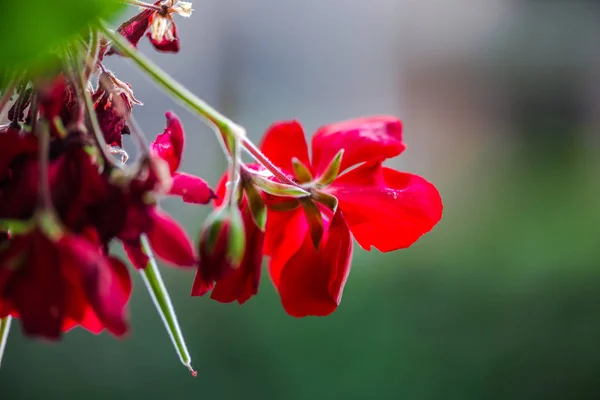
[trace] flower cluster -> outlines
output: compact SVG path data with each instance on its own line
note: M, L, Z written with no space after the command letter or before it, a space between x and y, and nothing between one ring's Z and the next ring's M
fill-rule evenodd
M155 266L154 254L167 264L196 271L191 294L199 297L211 292L211 298L220 302L245 302L258 292L264 255L268 258L268 271L286 312L295 317L328 315L338 307L351 265L354 238L365 251L374 247L384 252L407 248L436 225L442 214L442 201L436 188L421 177L387 168L381 163L404 152L401 121L391 116L373 116L322 126L312 137L310 153L301 124L295 121L273 123L258 147L253 145L238 126L173 83L172 79L137 55L136 46L145 33L158 51L177 52L181 48L173 15L191 16L191 3L160 0L152 4L131 1L143 9L116 30L93 31L63 54L63 68L43 77L19 73L0 100L0 110L8 107L8 122L0 127L0 319L18 318L25 334L51 339L78 325L96 333L106 330L119 337L128 331L127 304L132 288L129 269L112 251L120 242L131 265L148 279L159 280L148 287L168 302ZM134 106L141 104L134 96L132 88L104 67L103 58L115 54L130 58L152 76L162 76L157 82L216 126L231 164L214 192L203 179L179 170L185 147L184 127L174 112L166 112L166 127L148 146L132 116ZM189 204L214 204L215 209L204 223L196 246L181 225L160 208L160 198L174 196ZM122 136L134 134L140 146L140 158L129 163ZM184 364L192 368L178 328L171 334ZM177 326L172 306L156 303L160 312ZM242 146L254 157L254 163L243 163L239 153Z

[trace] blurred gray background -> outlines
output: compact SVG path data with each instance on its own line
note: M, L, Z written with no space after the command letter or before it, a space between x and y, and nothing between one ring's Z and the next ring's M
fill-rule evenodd
M18 329L12 329L0 376L0 398L5 399L336 399L600 399L600 269L600 180L598 156L600 149L600 5L598 1L506 0L329 0L323 1L195 0L192 19L176 18L183 46L180 55L156 54L144 38L139 48L191 90L247 128L256 143L266 128L276 120L298 118L309 136L322 124L364 115L389 113L404 119L407 151L388 165L424 176L438 187L446 204L443 221L409 250L385 254L357 250L341 307L328 318L295 319L286 315L265 273L259 295L242 307L189 297L193 273L163 268L163 274L172 295L199 377L193 380L181 365L138 277L131 303L132 332L123 342L77 330L68 334L60 345L25 340ZM164 111L172 109L182 118L188 136L182 170L202 176L215 185L226 164L211 130L169 98L124 59L110 58L106 65L130 85L143 104L134 113L150 140L164 129ZM168 200L163 204L196 238L208 209ZM129 153L135 154L133 141L126 141Z

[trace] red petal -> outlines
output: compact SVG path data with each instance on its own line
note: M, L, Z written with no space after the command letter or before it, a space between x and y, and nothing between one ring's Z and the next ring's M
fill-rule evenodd
M196 176L184 173L175 173L172 177L172 184L169 195L180 196L184 202L196 204L206 204L216 197L215 193L213 191L209 186L206 181Z
M321 127L313 136L312 143L313 168L316 175L322 173L339 150L344 149L341 165L340 172L351 166L364 162L389 158L399 155L405 148L402 138L402 124L400 120L391 116L375 116L350 120Z
M27 335L40 336L50 339L56 339L60 338L62 323L66 311L65 287L60 268L59 254L54 245L42 234L37 232L26 238L26 240L31 240L29 251L30 258L23 263L18 271L14 272L11 280L7 285L6 297L12 298L16 310L19 314L23 328Z
M131 283L123 275L128 274L125 266L115 258L108 259L92 244L83 239L73 236L64 236L60 242L62 267L66 274L76 277L84 291L89 304L106 329L118 336L125 334L128 328L126 321L125 309L131 288ZM87 326L93 331L98 331L97 323L92 316L88 316L88 321L81 320L82 325Z
M155 209L150 213L153 220L152 227L148 233L148 238L152 248L155 251L156 255L165 261L177 266L191 267L195 265L196 261L196 256L192 245L191 240L185 231L176 221L166 214Z
M237 300L241 305L258 292L258 288L260 280L262 264L264 233L259 230L254 223L247 209L243 213L246 241L246 250L242 261L239 267L219 280L216 284L211 294L211 298L222 303L229 303Z
M138 239L138 241L123 241L123 246L127 256L129 260L134 267L138 269L143 269L147 267L149 259L142 249L141 244Z
M338 198L340 207L351 231L361 247L370 250L371 245L384 252L408 247L424 234L430 231L441 218L443 206L441 198L435 186L418 176L382 167L380 163L362 165L339 178L327 189Z
M191 296L202 296L212 290L214 286L214 282L205 280L201 273L201 271L198 267L194 280L191 292Z
M163 38L159 40L154 39L151 32L148 32L147 35L155 49L162 52L170 52L175 53L179 52L180 48L180 41L178 36L176 24L172 20L166 21L169 25L167 29L169 35L165 34ZM154 14L152 18L166 18L158 14ZM173 37L169 40L168 36Z
M171 173L174 173L179 167L182 157L185 142L184 131L181 123L177 116L172 112L168 111L165 115L167 120L167 124L163 132L157 136L155 141L151 142L150 147L151 153L165 160L169 165Z
M282 303L287 313L295 317L314 316L324 316L333 312L340 303L344 286L350 271L350 266L352 251L352 244L350 234L342 216L338 211L334 217L318 252L315 250L309 235L305 235L303 243L299 251L284 265L277 288L281 297Z
M135 48L149 26L151 16L156 12L153 10L145 9L120 25L117 31L127 39ZM112 46L111 49L106 53L109 55L116 53L121 54ZM158 0L153 5L159 5L162 0Z
M265 134L261 142L260 148L265 155L277 166L288 174L293 175L292 158L297 157L305 166L310 166L307 143L306 142L303 129L299 122L295 121L279 122L272 125Z
M32 135L21 135L18 130L14 129L9 126L0 128L0 182L7 178L10 164L14 162L18 156L34 155L37 153L38 141L36 137Z
M308 225L306 218L302 209L298 208L292 211L282 212L273 211L269 210L267 215L266 232L264 248L265 255L271 256L269 264L269 274L275 286L279 286L279 281L282 269L291 257L298 252L303 243L308 232Z

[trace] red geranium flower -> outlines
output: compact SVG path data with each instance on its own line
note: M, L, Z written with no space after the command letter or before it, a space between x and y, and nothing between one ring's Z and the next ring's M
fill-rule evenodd
M223 303L229 303L237 300L240 305L257 293L260 281L263 252L264 233L256 225L249 210L247 199L244 195L239 204L242 219L245 241L244 253L239 266L233 266L227 258L228 222L224 223L218 235L213 249L207 252L206 245L201 238L200 247L200 265L195 277L191 293L192 296L202 296L212 289L211 298ZM217 188L217 196L215 200L215 207L221 207L225 195L228 178L227 173L221 180Z
M168 163L172 178L172 183L169 193L171 195L180 196L184 202L199 204L206 204L216 196L207 183L201 178L182 172L177 172L181 162L183 154L185 139L184 131L181 122L174 113L169 111L165 115L167 120L167 124L163 133L158 135L155 140L150 145L150 150L151 154L164 160Z
M127 332L126 313L125 308L131 292L131 284L129 275L125 265L115 258L104 256L98 246L82 237L60 232L52 238L39 227L29 233L15 236L5 243L0 251L0 319L10 314L19 317L25 334L58 340L62 332L80 324L96 334L105 329L118 336Z
M151 31L146 34L157 51L178 53L180 49L180 43L176 27L171 14L178 14L185 17L191 16L191 3L187 2L178 2L176 5L174 0L158 0L152 5L160 7L160 10L155 10L148 7L127 21L120 25L117 31L122 35L135 47L149 27ZM118 52L113 47L106 53L109 55Z
M188 236L180 225L167 214L159 211L155 204L147 204L145 193L154 192L181 197L186 203L205 204L215 197L214 193L205 181L198 177L177 171L180 165L183 154L185 139L184 131L180 121L174 113L166 112L167 124L163 133L157 135L156 140L150 144L150 156L130 186L131 199L126 218L125 229L118 235L124 244L129 260L138 268L146 268L148 257L143 253L139 239L140 233L146 233L153 249L159 257L172 264L179 266L191 266L195 264L196 258Z
M400 154L405 148L402 138L402 126L400 121L392 117L379 116L348 121L323 127L316 132L312 140L312 163L310 158L302 127L296 121L275 124L269 129L262 141L261 150L285 173L316 193L323 193L336 196L338 203L335 213L323 206L318 205L323 221L323 233L318 251L314 245L314 221L308 221L302 206L288 211L269 209L264 250L270 256L269 271L274 284L279 292L284 307L289 314L299 317L310 315L322 316L332 313L339 304L350 266L352 248L351 233L362 248L369 250L373 247L385 252L408 247L437 224L442 214L442 202L437 189L430 183L418 176L393 170L382 166L382 161ZM340 150L344 151L338 171L330 165Z

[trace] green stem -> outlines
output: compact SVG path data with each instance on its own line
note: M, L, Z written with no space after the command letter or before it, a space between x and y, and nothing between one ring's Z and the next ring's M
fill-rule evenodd
M121 35L110 30L106 25L102 23L101 27L104 33L122 53L130 58L143 70L147 73L152 80L165 89L176 99L203 118L220 133L230 154L232 150L230 144L235 140L239 140L251 156L284 183L291 185L298 186L294 181L290 179L261 152L246 136L245 129L235 123L198 97L174 79L133 47Z
M0 366L1 366L4 353L11 325L12 317L9 315L0 320Z
M96 142L96 144L105 161L113 165L117 165L107 149L107 145L98 121L91 96L87 89L88 83L85 73L79 59L76 57L72 57L72 67L74 71L73 81L79 100L79 108L82 102L88 115L89 121L91 126L92 134ZM82 53L80 51L76 54Z
M200 115L223 134L236 136L241 139L245 134L243 129L204 101L199 98L186 88L167 74L141 53L132 46L119 34L112 31L103 23L101 26L103 32L122 53L129 57L157 83L168 91L173 96L183 102L186 106Z
M183 365L189 369L193 376L197 376L197 372L191 367L191 359L174 309L169 295L161 276L155 259L146 236L142 234L141 241L143 250L149 258L149 262L146 268L141 271L142 277L155 306L160 315L164 325L170 337Z

